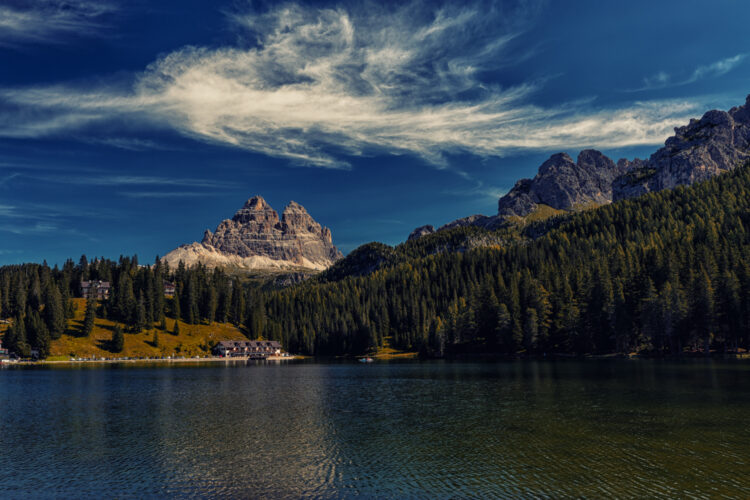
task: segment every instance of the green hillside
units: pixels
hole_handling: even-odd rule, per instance
[[[383,345],[386,338],[392,338],[392,347],[436,355],[466,351],[520,353],[623,353],[678,354],[708,350],[731,351],[747,348],[750,317],[750,169],[748,165],[700,184],[664,191],[594,209],[531,224],[521,229],[507,228],[495,233],[499,245],[439,253],[434,250],[442,244],[489,232],[467,228],[433,234],[392,249],[372,244],[358,250],[316,281],[264,295],[268,322],[287,334],[289,348],[313,354],[363,353]]]

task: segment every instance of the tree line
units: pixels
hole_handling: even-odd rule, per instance
[[[11,322],[2,341],[5,347],[23,357],[28,357],[34,349],[41,358],[49,355],[51,342],[65,334],[85,337],[91,335],[96,317],[109,319],[116,322],[110,349],[116,353],[122,350],[124,342],[123,334],[154,330],[154,344],[158,343],[158,330],[179,336],[179,323],[175,322],[172,331],[166,332],[166,316],[190,324],[231,323],[239,327],[245,325],[248,336],[260,336],[264,330],[257,321],[264,315],[257,313],[262,304],[257,287],[245,285],[220,270],[211,270],[199,265],[189,269],[181,264],[173,270],[157,257],[155,265],[139,265],[137,256],[119,258],[118,262],[99,257],[91,261],[84,254],[77,264],[68,259],[61,268],[44,264],[25,264],[0,267],[0,317]],[[72,298],[82,296],[81,284],[83,280],[102,281],[110,284],[110,294],[106,300],[98,300],[93,286],[87,301],[82,326],[71,326],[69,321],[75,314]],[[165,297],[165,283],[175,284],[175,297]]]

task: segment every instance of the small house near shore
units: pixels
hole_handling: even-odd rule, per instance
[[[225,357],[252,357],[263,358],[275,355],[280,355],[282,351],[282,345],[277,341],[252,340],[254,341],[221,341],[217,343],[213,350],[214,355]]]
[[[92,294],[95,299],[104,300],[110,298],[111,288],[111,283],[109,282],[99,280],[83,281],[83,279],[80,283],[82,297],[87,298]]]

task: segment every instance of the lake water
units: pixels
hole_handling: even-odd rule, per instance
[[[387,497],[392,498],[584,497],[747,498],[750,493],[750,362],[682,361],[587,361],[471,363],[450,362],[347,364],[295,363],[281,364],[243,363],[166,366],[138,365],[13,368],[0,369],[0,498],[51,497],[99,497],[142,498],[167,496],[297,498]]]

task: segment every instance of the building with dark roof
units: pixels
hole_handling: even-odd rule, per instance
[[[269,356],[282,354],[282,345],[277,341],[253,340],[251,341],[219,341],[213,349],[214,355],[225,357],[249,357],[264,358]]]
[[[81,297],[88,298],[90,293],[92,293],[94,297],[99,300],[104,300],[110,298],[111,288],[111,283],[109,282],[99,280],[97,281],[82,281],[80,282],[81,292]]]

